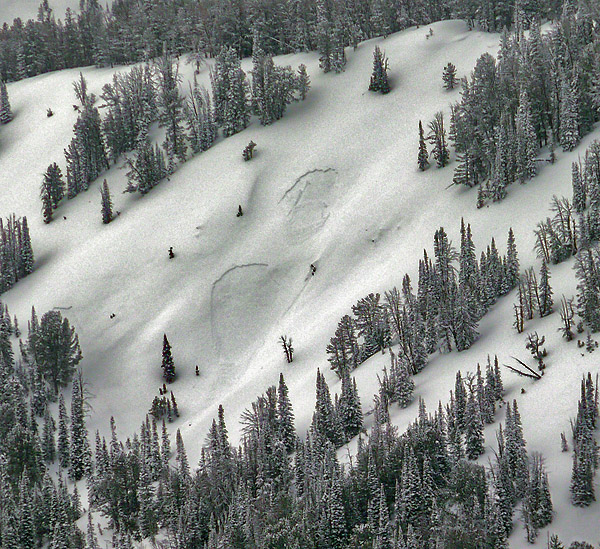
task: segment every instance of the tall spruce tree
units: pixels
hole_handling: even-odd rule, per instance
[[[172,356],[171,350],[171,346],[167,338],[166,334],[164,334],[163,341],[162,360],[162,364],[163,376],[166,382],[170,383],[174,381],[176,376],[174,362]]]
[[[429,162],[428,160],[429,156],[425,139],[424,132],[421,121],[419,121],[419,144],[418,163],[418,167],[420,171],[425,171],[429,166]]]
[[[0,124],[6,124],[10,122],[13,118],[6,84],[4,80],[0,78]]]
[[[108,185],[106,178],[100,190],[101,198],[101,205],[102,223],[107,224],[111,222],[113,218],[112,206],[112,202]]]
[[[376,46],[373,55],[373,70],[369,86],[369,91],[380,92],[383,94],[389,93],[390,89],[387,73],[388,69],[388,61],[384,53],[383,54],[378,46]]]

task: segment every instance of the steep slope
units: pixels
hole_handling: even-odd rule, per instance
[[[266,128],[254,121],[250,127],[184,164],[173,176],[144,197],[124,195],[125,173],[121,162],[106,174],[120,216],[108,226],[101,225],[98,184],[58,209],[51,225],[43,226],[38,195],[41,176],[50,162],[64,164],[62,150],[69,142],[76,117],[71,83],[79,71],[61,71],[8,85],[16,120],[0,129],[0,215],[28,216],[37,261],[36,271],[1,297],[24,324],[33,303],[39,313],[59,306],[77,328],[85,358],[81,365],[94,397],[89,427],[106,432],[112,414],[122,435],[135,431],[162,382],[159,360],[163,333],[169,334],[179,379],[172,385],[183,417],[173,427],[181,427],[192,464],[196,459],[217,405],[223,403],[232,439],[238,439],[238,415],[284,371],[300,429],[306,429],[313,411],[315,369],[328,370],[324,349],[340,317],[362,296],[399,285],[406,271],[416,280],[416,265],[424,247],[431,251],[433,231],[443,225],[456,243],[461,216],[471,223],[479,251],[494,236],[503,252],[509,226],[514,227],[522,266],[534,264],[532,228],[545,215],[552,194],[570,194],[570,163],[586,144],[570,155],[558,155],[558,161],[525,186],[510,188],[507,200],[477,211],[474,192],[451,187],[452,167],[420,173],[416,170],[417,126],[458,98],[458,92],[444,92],[441,83],[442,67],[452,60],[461,76],[469,72],[483,51],[497,52],[498,36],[468,30],[462,21],[432,24],[433,36],[426,40],[427,29],[413,29],[348,50],[348,66],[342,75],[320,74],[316,53],[279,57],[277,64],[307,64],[313,87],[306,101],[291,106],[284,119]],[[568,504],[569,459],[560,453],[559,435],[575,412],[580,374],[592,366],[573,348],[558,342],[555,315],[529,327],[551,336],[548,374],[535,386],[506,374],[507,398],[518,398],[529,448],[546,454],[558,515],[550,530],[593,540],[594,525]],[[513,295],[503,299],[480,324],[481,338],[469,352],[437,356],[416,380],[417,392],[431,407],[447,399],[457,369],[471,370],[491,352],[506,362],[511,354],[524,355],[524,338],[511,331]],[[387,97],[367,92],[374,44],[379,44],[390,59],[392,92]],[[368,360],[356,373],[364,409],[369,409],[378,371],[387,363],[388,354]],[[556,295],[574,293],[569,264],[552,271]],[[91,90],[98,94],[115,70],[83,69]],[[294,338],[295,362],[286,365],[277,339],[282,333]],[[394,420],[402,429],[416,414],[415,405],[394,413]],[[259,145],[253,161],[243,163],[241,151],[251,138]],[[510,540],[517,548],[524,537],[518,532]],[[191,66],[181,66],[185,79],[191,78]],[[199,78],[207,85],[209,71],[204,67]],[[244,217],[236,218],[238,203],[244,207]],[[44,115],[49,106],[57,113],[50,119]],[[168,260],[168,247],[173,246],[176,258]],[[317,265],[316,275],[310,276],[310,263]],[[596,505],[585,513],[599,515]],[[335,390],[335,376],[326,373]],[[196,363],[202,375],[193,375]]]

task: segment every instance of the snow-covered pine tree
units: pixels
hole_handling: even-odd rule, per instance
[[[166,382],[170,383],[174,381],[176,376],[174,362],[172,356],[171,350],[171,346],[165,333],[163,339],[162,364],[163,376]]]
[[[559,115],[560,119],[559,138],[560,144],[564,151],[572,151],[578,144],[580,139],[579,124],[579,94],[576,79],[569,78],[563,74],[560,91],[560,104]]]
[[[6,124],[10,122],[13,118],[6,84],[4,80],[0,78],[0,124]]]
[[[288,453],[290,453],[294,450],[296,439],[296,434],[294,426],[294,416],[291,402],[288,395],[288,389],[282,373],[280,373],[279,382],[277,392],[277,418],[276,420],[278,433],[280,438],[284,444]]]
[[[465,445],[466,455],[468,459],[476,459],[484,453],[484,447],[483,424],[480,413],[474,393],[470,393],[467,402],[465,410]]]
[[[213,95],[213,104],[216,124],[222,128],[224,137],[228,137],[240,131],[246,127],[249,121],[248,87],[245,74],[242,70],[240,60],[234,48],[224,48],[217,57],[211,76]]]
[[[194,85],[185,104],[185,115],[189,134],[188,138],[193,152],[198,153],[206,150],[212,146],[216,138],[217,132],[210,95],[206,89],[198,85],[196,77],[194,77]]]
[[[456,67],[453,63],[449,62],[444,68],[442,78],[444,85],[444,89],[449,91],[454,89],[457,84]]]
[[[303,101],[306,97],[310,88],[310,84],[311,84],[309,75],[307,74],[306,65],[300,64],[298,68],[297,75],[297,90],[299,94],[299,99]]]
[[[327,440],[337,448],[343,443],[343,438],[339,421],[335,413],[329,389],[324,377],[318,369],[317,373],[315,413],[314,413],[311,427],[317,435],[323,437],[323,440]]]
[[[440,111],[434,115],[434,120],[429,123],[429,130],[428,139],[433,146],[432,153],[435,159],[438,168],[444,168],[449,162],[449,154],[446,137],[446,131],[444,125],[444,120],[443,113]]]
[[[85,423],[85,402],[83,381],[81,377],[77,377],[73,382],[73,387],[71,405],[71,427],[69,461],[69,476],[74,481],[80,481],[90,469],[91,465],[90,460],[90,451],[87,436],[87,429]]]
[[[552,291],[549,280],[550,280],[550,273],[546,262],[543,260],[540,271],[539,296],[539,302],[538,309],[541,317],[551,314],[553,310],[553,306]]]
[[[47,186],[49,194],[50,194],[51,206],[54,210],[58,205],[59,203],[65,195],[65,185],[60,168],[55,162],[47,168],[44,178],[43,187]]]
[[[106,179],[104,179],[102,187],[100,188],[101,198],[101,207],[102,223],[107,224],[111,222],[113,218],[112,206],[112,202],[109,189],[108,184]]]
[[[387,73],[388,69],[388,60],[378,46],[376,46],[373,53],[373,70],[369,86],[369,91],[380,92],[383,94],[389,93],[390,89]]]
[[[21,264],[24,276],[33,272],[34,266],[34,256],[27,220],[24,216],[21,223],[21,243],[19,252],[20,256]],[[20,338],[20,334],[17,333],[18,327],[16,316],[15,317],[15,336]]]
[[[51,189],[49,185],[45,179],[44,179],[41,186],[40,192],[40,196],[42,203],[42,212],[44,223],[50,223],[52,220],[53,210]]]
[[[418,167],[420,171],[425,171],[429,166],[429,160],[428,162],[429,154],[427,148],[425,139],[424,132],[421,121],[419,121],[419,144],[418,163]]]
[[[70,464],[70,444],[68,424],[68,418],[65,403],[62,394],[59,397],[59,407],[58,430],[58,438],[57,451],[60,467],[67,469]]]
[[[179,90],[179,68],[177,63],[165,52],[155,65],[158,78],[158,90],[157,97],[159,109],[158,121],[161,127],[165,128],[165,140],[162,147],[166,151],[167,161],[167,172],[172,174],[175,169],[175,158],[180,162],[185,162],[187,149],[185,135],[183,130],[184,112],[184,99]]]
[[[532,178],[537,174],[536,161],[538,150],[538,144],[536,132],[533,124],[532,117],[531,106],[528,95],[526,91],[522,91],[520,96],[519,107],[515,118],[516,130],[515,134],[516,140],[516,177],[519,182],[523,183],[528,179]]]
[[[572,162],[572,175],[573,207],[577,213],[582,213],[586,208],[586,203],[587,199],[586,192],[586,187],[583,180],[580,167],[578,163]],[[598,184],[597,182],[595,186],[597,188]]]

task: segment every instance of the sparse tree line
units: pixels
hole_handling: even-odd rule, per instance
[[[352,315],[343,315],[327,348],[328,361],[341,379],[346,371],[351,371],[371,356],[393,344],[398,344],[398,359],[412,376],[425,368],[429,355],[435,352],[461,351],[469,348],[478,337],[477,327],[480,320],[495,301],[519,284],[519,262],[513,231],[509,231],[506,256],[501,257],[493,239],[478,261],[472,238],[470,225],[465,225],[462,221],[460,250],[454,249],[443,227],[436,231],[434,238],[434,256],[433,261],[424,251],[424,258],[419,263],[418,287],[415,295],[409,275],[404,276],[401,289],[394,288],[386,292],[382,299],[379,293],[372,293],[358,301],[352,308]]]
[[[50,71],[91,65],[104,66],[140,62],[159,57],[165,47],[172,56],[192,51],[191,60],[198,65],[203,56],[215,56],[225,47],[233,47],[239,57],[250,56],[256,36],[262,50],[271,55],[314,50],[319,50],[323,70],[341,71],[345,62],[344,47],[378,36],[384,36],[411,26],[447,19],[464,18],[472,26],[477,24],[485,30],[498,31],[510,26],[515,18],[513,3],[496,0],[473,2],[469,0],[443,0],[436,2],[409,0],[400,3],[389,0],[369,0],[364,2],[335,0],[290,0],[281,6],[265,0],[255,1],[250,0],[217,2],[201,5],[191,0],[152,0],[144,3],[134,0],[117,0],[105,6],[97,0],[82,0],[78,12],[67,9],[62,20],[56,19],[48,0],[41,0],[36,20],[6,22],[0,31],[0,75],[3,80],[17,80]],[[526,25],[536,16],[553,19],[560,16],[563,2],[559,0],[544,0],[540,2],[523,2],[517,18]]]
[[[470,77],[461,79],[461,100],[451,106],[449,139],[454,146],[457,162],[454,175],[454,183],[478,188],[478,208],[489,200],[498,201],[506,196],[508,186],[515,182],[524,183],[536,175],[541,147],[548,147],[550,154],[549,161],[554,161],[554,148],[560,145],[564,151],[572,151],[600,118],[600,71],[598,61],[598,13],[572,2],[566,2],[560,18],[549,32],[542,34],[538,16],[532,20],[529,33],[525,35],[521,19],[517,19],[512,33],[503,32],[497,60],[487,52],[480,57]]]
[[[87,83],[82,75],[73,85],[81,107],[77,106],[80,114],[74,128],[74,137],[65,151],[66,171],[66,185],[61,170],[55,162],[49,166],[41,186],[42,212],[46,223],[50,223],[54,211],[65,196],[70,199],[89,188],[90,184],[123,155],[133,151],[135,158],[126,158],[128,184],[125,192],[145,194],[174,171],[177,165],[186,161],[189,151],[195,155],[213,146],[220,128],[225,138],[245,129],[254,113],[265,126],[281,118],[290,102],[304,100],[310,88],[310,79],[303,64],[296,73],[288,66],[276,66],[271,57],[257,48],[253,57],[252,86],[248,81],[235,51],[230,47],[220,53],[211,72],[212,95],[195,81],[187,99],[181,93],[178,63],[165,54],[154,63],[131,69],[128,73],[114,75],[113,82],[104,86],[100,98],[104,102],[96,107],[97,98],[87,90]],[[106,181],[100,190],[102,221],[109,224],[113,218],[112,201]],[[156,123],[165,130],[164,143],[152,145],[148,135],[150,126]],[[100,117],[100,109],[106,109],[106,117]]]

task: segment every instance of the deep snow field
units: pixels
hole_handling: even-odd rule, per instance
[[[106,434],[113,414],[122,437],[137,430],[162,382],[160,363],[163,332],[171,341],[178,378],[172,386],[182,415],[170,428],[181,429],[191,463],[195,464],[217,406],[223,404],[232,441],[238,443],[240,413],[284,372],[300,432],[308,427],[313,411],[316,368],[324,369],[332,391],[339,390],[336,376],[330,371],[324,350],[340,319],[360,297],[399,286],[406,271],[417,284],[417,264],[425,247],[432,254],[434,231],[442,225],[457,245],[461,217],[471,224],[478,255],[493,237],[504,254],[509,226],[514,228],[522,269],[541,266],[533,251],[535,224],[547,216],[552,195],[571,196],[571,164],[600,133],[596,130],[570,155],[558,151],[555,165],[540,162],[540,174],[525,186],[513,185],[504,201],[476,210],[476,191],[451,186],[454,163],[442,170],[417,171],[418,120],[426,124],[439,109],[447,114],[460,92],[442,90],[441,70],[451,60],[461,76],[468,74],[483,51],[497,54],[499,35],[469,31],[462,21],[433,24],[434,36],[425,38],[429,28],[414,28],[348,49],[346,71],[338,75],[321,73],[316,53],[277,57],[276,64],[306,65],[313,85],[306,100],[291,106],[282,120],[263,128],[255,118],[249,128],[188,161],[146,196],[122,194],[127,182],[122,161],[105,173],[119,216],[108,226],[101,225],[99,180],[83,193],[59,207],[50,225],[43,225],[39,189],[44,171],[54,160],[64,169],[64,148],[69,144],[76,116],[72,84],[80,69],[47,74],[7,85],[15,119],[0,129],[0,214],[28,217],[37,269],[1,297],[24,328],[33,304],[39,314],[59,306],[78,331],[84,358],[80,365],[93,395],[88,427]],[[554,522],[540,533],[535,547],[545,547],[548,532],[558,534],[566,545],[575,539],[600,542],[600,504],[581,510],[568,502],[572,453],[561,454],[560,432],[570,433],[569,419],[575,417],[581,374],[598,372],[596,354],[582,356],[575,342],[564,343],[557,331],[561,321],[557,312],[525,326],[547,336],[548,366],[542,381],[527,380],[502,369],[507,399],[517,398],[529,451],[540,451],[545,456],[555,510]],[[514,291],[494,306],[480,324],[481,338],[466,352],[433,356],[425,370],[416,377],[415,399],[423,396],[430,410],[448,399],[457,370],[472,371],[490,354],[511,365],[511,354],[526,360],[525,336],[512,329]],[[355,371],[364,411],[371,410],[378,374],[389,362],[389,353],[373,357]],[[367,92],[374,45],[379,44],[390,59],[391,94],[384,96]],[[551,269],[555,303],[576,292],[571,260]],[[90,90],[98,95],[116,69],[83,68]],[[417,402],[405,409],[391,408],[393,422],[403,430],[417,415]],[[283,334],[293,337],[294,363],[286,364],[278,339]],[[480,463],[491,460],[497,423],[485,429],[488,448]],[[257,143],[255,159],[244,163],[240,152],[251,139]],[[181,60],[182,90],[187,90],[194,68]],[[520,526],[510,537],[511,547],[529,547]],[[198,80],[208,86],[208,68],[204,65]],[[10,12],[11,2],[3,3],[0,16]],[[244,217],[236,218],[238,203],[244,208]],[[177,257],[169,261],[167,250],[172,246]],[[310,263],[316,264],[317,273],[310,277]],[[244,60],[243,70],[251,70],[251,60]],[[49,106],[56,115],[46,117]]]

